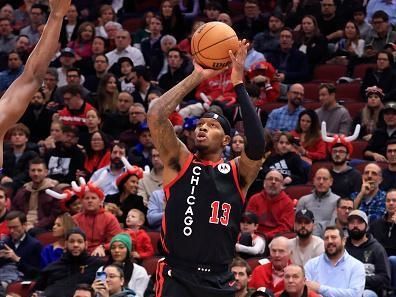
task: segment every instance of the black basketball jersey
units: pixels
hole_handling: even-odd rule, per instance
[[[231,262],[235,254],[235,245],[240,227],[240,220],[243,208],[244,198],[239,185],[237,166],[234,161],[216,163],[201,161],[192,153],[176,178],[168,185],[164,186],[167,202],[163,219],[161,232],[163,248],[170,257],[191,263],[206,264],[227,264]]]

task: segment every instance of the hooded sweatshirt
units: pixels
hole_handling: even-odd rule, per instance
[[[254,195],[249,200],[246,210],[255,213],[259,219],[259,224],[257,233],[265,235],[266,239],[270,239],[279,233],[288,232],[292,230],[294,223],[294,206],[291,198],[282,190],[276,197],[270,197],[263,189],[261,192]]]

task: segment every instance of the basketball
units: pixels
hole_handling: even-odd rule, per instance
[[[199,27],[194,34],[191,41],[191,52],[197,63],[206,68],[221,69],[227,66],[231,61],[228,51],[231,50],[235,53],[238,49],[239,43],[238,38],[234,30],[226,24],[221,22],[208,22]]]

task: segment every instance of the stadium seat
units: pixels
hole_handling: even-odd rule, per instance
[[[371,68],[375,68],[376,66],[376,64],[359,64],[355,66],[353,73],[353,78],[357,79],[358,78],[363,79],[367,70],[367,69]]]
[[[337,84],[336,87],[336,96],[337,100],[351,101],[355,102],[362,101],[361,99],[360,92],[360,83],[344,83],[342,84]]]
[[[267,112],[268,113],[269,113],[273,110],[280,107],[285,105],[287,103],[283,102],[270,102],[272,103],[268,103],[263,106],[263,110]]]
[[[36,236],[36,239],[40,241],[40,243],[44,246],[50,244],[51,244],[57,241],[57,238],[53,236],[52,232],[44,232],[46,233],[41,233]]]
[[[305,83],[303,84],[304,88],[304,99],[307,100],[318,101],[319,83],[309,82],[311,83]]]
[[[352,142],[353,150],[352,154],[350,157],[350,158],[355,159],[363,159],[363,153],[368,144],[368,142],[364,140],[357,140]]]
[[[312,109],[314,110],[320,107],[321,106],[320,102],[316,101],[317,102],[313,101],[309,101],[311,102],[304,102],[303,105],[306,109]]]
[[[147,259],[145,259],[142,261],[142,265],[146,270],[149,275],[155,275],[156,270],[158,262],[158,260],[162,258],[163,257],[155,256]]]
[[[347,71],[347,67],[343,65],[329,64],[324,64],[320,65],[317,65],[314,70],[313,77],[313,81],[316,82],[331,82],[335,83],[340,77],[345,76]]]
[[[19,295],[22,297],[30,297],[33,292],[33,288],[34,288],[36,282],[34,281],[23,281],[19,282],[14,282],[10,284],[7,288],[7,293],[14,293]]]
[[[122,24],[123,28],[128,31],[132,33],[135,32],[141,27],[142,23],[142,18],[140,17],[138,18],[134,17],[130,17],[132,18],[127,18]]]
[[[158,248],[160,243],[160,232],[154,231],[147,231],[147,233],[149,236],[154,249],[154,255],[159,255],[162,253],[160,253]]]
[[[364,102],[343,102],[343,104],[342,104],[349,112],[353,120],[357,115],[358,115],[363,108],[364,108],[365,104]]]
[[[252,270],[253,272],[254,268],[255,268],[260,265],[259,260],[263,258],[261,257],[252,257],[254,258],[250,258],[246,259],[247,263],[248,263]]]
[[[330,170],[332,167],[332,163],[329,161],[320,161],[318,162],[313,162],[310,170],[309,177],[309,181],[312,181],[315,174],[317,170],[324,167],[324,168],[328,168]]]
[[[297,200],[301,198],[303,196],[311,193],[313,188],[312,189],[312,185],[293,185],[285,188],[285,191],[289,196],[292,200],[297,199]]]
[[[157,11],[160,6],[161,2],[161,0],[145,0],[143,1],[136,1],[136,12],[139,13],[143,13],[149,10],[156,11]]]

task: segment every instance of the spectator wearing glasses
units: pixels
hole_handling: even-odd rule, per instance
[[[121,142],[125,143],[128,148],[130,148],[138,144],[139,143],[138,138],[138,131],[141,123],[143,123],[146,119],[146,112],[144,107],[143,104],[134,102],[136,103],[132,103],[131,107],[130,107],[128,112],[129,116],[129,129],[126,130],[121,133],[119,138]]]
[[[343,231],[345,237],[349,236],[348,235],[348,217],[350,212],[354,210],[353,200],[350,198],[344,197],[340,197],[337,201],[336,211],[335,226],[341,230]]]
[[[383,179],[381,184],[380,187],[382,190],[387,191],[393,188],[396,188],[396,140],[391,139],[386,145],[386,150],[387,168],[383,169],[382,173],[383,175]]]

